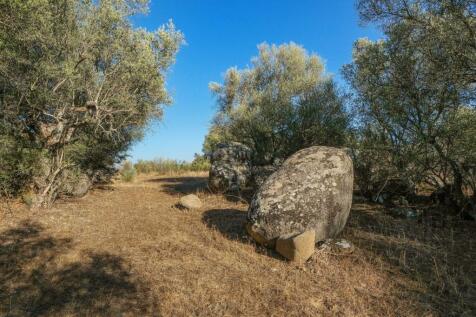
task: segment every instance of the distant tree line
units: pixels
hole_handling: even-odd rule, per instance
[[[252,60],[251,68],[243,69],[229,68],[222,84],[213,83],[209,86],[217,98],[217,112],[204,144],[204,152],[212,152],[217,143],[229,141],[241,142],[252,148],[255,154],[254,164],[261,165],[271,164],[273,160],[285,158],[299,149],[313,145],[348,146],[352,151],[358,184],[363,194],[371,199],[393,180],[422,185],[445,194],[453,211],[475,208],[476,200],[476,2],[468,0],[358,0],[357,7],[363,23],[376,22],[385,34],[384,39],[375,42],[362,38],[355,42],[352,63],[344,66],[342,72],[351,89],[345,95],[339,90],[331,77],[326,74],[320,58],[315,55],[308,55],[303,48],[292,43],[280,46],[260,45],[258,56]]]
[[[114,165],[121,161],[132,143],[141,137],[144,127],[152,120],[161,118],[163,105],[169,103],[170,99],[164,85],[166,71],[173,62],[183,38],[182,34],[170,23],[154,32],[134,28],[129,20],[131,16],[146,12],[148,1],[138,0],[93,1],[88,0],[0,0],[0,188],[3,195],[15,195],[28,191],[35,196],[32,203],[35,207],[48,206],[63,192],[65,182],[74,182],[77,177],[85,174],[93,181],[110,176],[114,169]]]
[[[159,158],[151,160],[140,160],[134,164],[127,160],[122,164],[119,170],[119,174],[122,181],[131,182],[135,180],[137,174],[147,174],[170,175],[178,175],[193,172],[208,172],[210,168],[210,162],[208,158],[202,155],[196,153],[193,160],[191,162],[172,159]]]
[[[147,174],[152,173],[168,175],[173,174],[179,174],[189,172],[201,172],[206,171],[207,173],[210,168],[210,163],[208,159],[202,155],[195,154],[194,158],[191,162],[169,159],[160,158],[152,160],[140,160],[134,164],[134,169],[140,174]]]

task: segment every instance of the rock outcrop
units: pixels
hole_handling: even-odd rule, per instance
[[[211,166],[209,176],[209,185],[212,190],[222,192],[234,192],[239,191],[248,186],[251,178],[251,150],[246,146],[240,143],[231,142],[219,144],[217,148],[211,157]]]
[[[248,213],[248,231],[254,239],[263,244],[273,247],[277,238],[294,236],[310,230],[315,230],[315,241],[320,241],[334,237],[341,232],[345,225],[351,208],[353,183],[353,166],[351,158],[345,149],[317,146],[298,151],[284,162],[282,166],[265,181],[253,197]]]

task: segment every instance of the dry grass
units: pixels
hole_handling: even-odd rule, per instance
[[[295,266],[284,261],[274,252],[261,248],[248,239],[243,229],[247,205],[240,201],[231,201],[222,196],[207,193],[204,174],[186,177],[141,176],[133,183],[122,183],[96,190],[79,200],[60,202],[52,210],[33,213],[15,204],[13,212],[3,213],[0,228],[0,315],[19,316],[237,316],[474,316],[476,312],[474,223],[420,223],[392,218],[373,206],[355,203],[349,223],[343,235],[357,246],[352,255],[336,256],[319,250],[304,266]],[[197,192],[205,203],[202,211],[183,212],[174,207],[181,193]]]

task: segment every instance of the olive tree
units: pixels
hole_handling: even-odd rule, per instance
[[[475,5],[473,1],[391,0],[360,0],[358,6],[363,21],[375,21],[381,23],[386,36],[384,40],[374,42],[361,38],[354,46],[353,63],[344,67],[344,73],[356,93],[355,108],[361,116],[360,122],[362,131],[359,154],[363,155],[372,151],[379,152],[381,156],[367,156],[367,163],[376,157],[388,157],[373,165],[380,164],[387,167],[389,175],[412,179],[416,182],[425,182],[436,188],[447,188],[454,204],[460,210],[466,203],[465,192],[474,182],[474,150],[468,149],[468,139],[474,139],[474,129],[469,128],[475,117],[476,39],[474,32],[476,28]]]
[[[255,151],[255,164],[269,164],[275,159],[281,159],[304,147],[315,145],[342,145],[345,141],[345,135],[348,121],[344,108],[344,100],[329,75],[325,73],[324,66],[318,55],[309,55],[301,46],[291,43],[278,46],[265,44],[259,45],[259,55],[251,60],[251,67],[241,70],[232,67],[226,72],[223,84],[211,83],[210,88],[217,98],[218,110],[204,145],[205,152],[212,150],[214,145],[223,141],[236,141],[247,145]]]
[[[89,138],[111,143],[129,143],[133,134],[139,135],[141,130],[150,120],[161,117],[163,104],[167,104],[170,100],[164,85],[166,71],[172,63],[183,38],[171,22],[153,32],[134,28],[129,20],[130,16],[147,12],[147,0],[104,0],[100,1],[84,0],[0,0],[0,105],[1,109],[0,118],[8,128],[8,133],[28,142],[28,147],[41,152],[42,159],[38,170],[40,182],[35,182],[36,206],[48,206],[53,201],[60,186],[63,172],[76,162],[66,149]]]

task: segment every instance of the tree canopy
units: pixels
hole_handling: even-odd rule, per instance
[[[129,19],[132,15],[146,12],[148,1],[140,0],[61,0],[57,1],[41,0],[0,0],[0,97],[2,130],[17,146],[42,157],[43,168],[37,168],[36,172],[41,171],[41,182],[34,182],[33,186],[38,198],[38,205],[48,205],[55,198],[66,168],[82,166],[78,161],[88,162],[93,155],[96,163],[110,165],[136,139],[149,121],[162,115],[162,105],[171,102],[164,85],[167,70],[173,62],[183,38],[171,22],[153,32],[133,27]]]
[[[326,74],[322,60],[315,54],[309,55],[301,46],[291,43],[279,46],[264,44],[259,45],[259,55],[251,60],[252,67],[241,70],[232,67],[226,72],[223,84],[211,83],[210,88],[217,98],[218,111],[204,145],[205,151],[211,151],[216,143],[227,141],[236,141],[250,146],[254,151],[256,164],[269,164],[275,159],[282,159],[304,147],[318,144],[343,145],[348,120],[344,110],[344,98],[338,91],[330,76]]]
[[[386,38],[377,42],[361,39],[354,44],[353,63],[344,67],[344,73],[355,92],[355,108],[360,115],[361,135],[358,164],[366,165],[365,174],[376,170],[367,165],[388,167],[382,177],[403,177],[419,182],[425,182],[435,188],[448,188],[456,206],[460,209],[465,204],[464,193],[466,189],[474,189],[474,166],[474,145],[469,147],[468,139],[474,140],[475,110],[476,31],[475,6],[474,1],[400,1],[360,0],[358,6],[363,22],[374,21],[382,25]],[[373,159],[383,157],[387,159],[372,163]],[[381,155],[366,155],[370,151]]]

